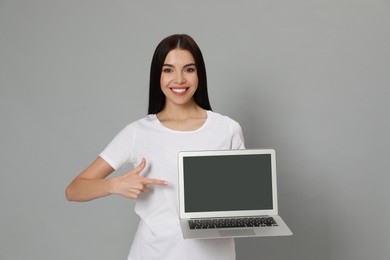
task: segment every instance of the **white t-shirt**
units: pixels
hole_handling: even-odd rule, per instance
[[[178,152],[189,150],[213,150],[244,149],[244,144],[242,132],[240,125],[230,118],[211,111],[207,111],[207,118],[203,126],[194,131],[176,131],[165,127],[157,118],[155,114],[149,115],[126,126],[110,143],[100,155],[106,161],[116,170],[130,164],[137,166],[144,157],[146,161],[146,167],[141,173],[144,177],[167,180],[169,185],[163,186],[151,185],[151,189],[141,194],[135,204],[135,211],[141,219],[128,259],[136,260],[143,259],[151,260],[156,259],[197,260],[201,259],[226,260],[235,259],[235,251],[234,240],[230,238],[224,239],[208,239],[194,240],[190,239],[184,240],[180,229],[178,205],[178,165],[177,160]]]

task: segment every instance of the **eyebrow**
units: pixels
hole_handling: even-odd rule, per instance
[[[195,63],[191,63],[186,65],[183,67],[196,66],[196,64]],[[170,64],[163,64],[163,66],[172,67],[174,67],[174,65]]]

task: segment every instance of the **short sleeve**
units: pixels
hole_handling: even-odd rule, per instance
[[[241,127],[238,123],[234,121],[232,127],[232,149],[245,149],[244,140],[244,139]]]
[[[116,170],[126,166],[129,164],[133,163],[133,158],[132,154],[134,141],[136,137],[136,128],[134,124],[130,124],[120,131],[112,140],[107,146],[99,155],[102,158],[108,163]]]

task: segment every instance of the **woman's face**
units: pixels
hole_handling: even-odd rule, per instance
[[[193,96],[197,89],[198,85],[198,81],[197,70],[194,59],[192,55],[189,51],[180,49],[172,49],[167,55],[163,64],[160,82],[161,89],[164,94],[166,98],[166,102],[169,102],[178,105],[184,105],[189,103],[194,102]]]

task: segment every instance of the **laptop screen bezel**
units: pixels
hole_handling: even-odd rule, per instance
[[[276,170],[276,153],[274,149],[241,149],[237,150],[216,150],[194,151],[183,151],[178,154],[179,187],[179,208],[180,218],[199,218],[222,217],[232,217],[243,216],[241,217],[268,215],[278,215],[277,183]],[[252,155],[254,154],[267,154],[271,155],[272,195],[272,202],[273,208],[265,210],[248,210],[242,211],[238,210],[230,211],[217,211],[195,212],[186,212],[185,209],[184,178],[184,167],[183,162],[185,157],[209,156],[232,155]]]

